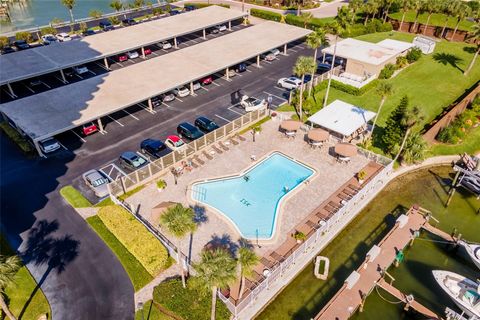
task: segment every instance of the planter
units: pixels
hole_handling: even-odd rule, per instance
[[[363,184],[364,182],[364,180],[358,180],[359,184]]]
[[[164,192],[162,191],[166,188],[157,188],[158,192]]]

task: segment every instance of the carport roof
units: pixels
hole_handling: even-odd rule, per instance
[[[262,53],[304,37],[312,31],[276,22],[265,22],[260,24],[155,58],[108,73],[65,86],[0,105],[0,111],[6,114],[20,128],[33,139],[40,139],[57,134],[138,103],[179,86],[212,74],[257,56]]]
[[[49,45],[0,56],[0,85],[33,77],[89,62],[130,50],[136,49],[178,36],[188,34],[223,23],[244,17],[244,13],[218,6],[208,7],[173,16],[168,17],[86,37],[79,40],[66,42],[59,45]]]

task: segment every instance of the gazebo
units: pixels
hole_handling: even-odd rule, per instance
[[[350,141],[367,129],[367,123],[375,117],[376,113],[366,110],[340,100],[336,100],[307,119],[312,126],[317,126],[327,130],[332,134],[344,140]]]

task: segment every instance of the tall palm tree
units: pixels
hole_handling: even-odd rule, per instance
[[[408,137],[411,131],[411,130],[416,124],[424,119],[424,117],[418,107],[415,106],[411,109],[406,111],[399,124],[405,128],[406,128],[405,134],[401,145],[396,156],[395,155],[394,162],[398,159],[402,152]]]
[[[477,46],[477,49],[472,60],[471,61],[467,69],[465,70],[464,75],[466,75],[470,72],[474,65],[480,51],[480,22],[477,22],[473,27],[471,32],[469,36]]]
[[[444,1],[443,1],[440,7],[442,13],[446,16],[444,25],[443,26],[441,33],[441,38],[444,37],[444,34],[449,21],[450,16],[454,14],[455,7],[456,5],[456,1],[459,1],[457,0],[446,0]]]
[[[339,40],[339,34],[342,33],[345,28],[349,28],[348,27],[341,24],[337,21],[335,21],[331,26],[332,30],[335,34],[335,38],[334,51],[332,59],[332,61],[329,72],[329,76],[328,83],[325,96],[324,99],[324,108],[327,104],[328,98],[331,85],[331,83],[335,61],[336,56],[337,44]]]
[[[313,17],[313,14],[310,12],[303,12],[301,15],[302,20],[303,20],[305,30],[306,29],[307,29],[308,24],[310,23]]]
[[[423,4],[423,10],[428,13],[426,24],[424,27],[423,33],[425,36],[426,31],[428,27],[429,23],[431,17],[434,12],[438,12],[440,8],[439,5],[441,4],[437,1],[439,0],[425,0],[425,1]]]
[[[423,160],[425,156],[425,152],[427,149],[427,144],[420,133],[416,132],[410,135],[406,141],[405,144],[402,155],[402,161],[403,161],[409,164],[418,162]]]
[[[389,12],[390,9],[392,5],[395,1],[396,0],[384,0],[384,10],[383,14],[384,14],[383,22],[385,23],[387,19]]]
[[[401,4],[402,8],[402,17],[400,23],[399,29],[398,29],[400,32],[403,25],[406,13],[413,8],[413,4],[412,0],[402,0]]]
[[[123,3],[119,0],[112,0],[109,5],[114,11],[118,12],[122,10],[123,8]]]
[[[216,297],[218,288],[225,288],[236,280],[236,261],[231,257],[230,253],[222,249],[218,248],[213,250],[204,250],[201,255],[201,261],[193,265],[196,271],[195,284],[206,291],[211,291],[212,296],[211,307],[211,320],[215,320],[216,316],[215,312],[216,310]]]
[[[376,89],[376,92],[381,98],[380,104],[372,126],[372,131],[371,129],[370,137],[371,137],[375,128],[377,120],[381,112],[381,110],[388,96],[389,96],[394,93],[393,92],[393,85],[385,81],[381,81],[383,82],[380,82]]]
[[[247,247],[241,247],[238,251],[238,263],[241,280],[239,295],[240,299],[242,297],[245,289],[245,277],[251,276],[253,272],[253,267],[258,264],[259,259],[257,255],[256,255],[254,251]]]
[[[319,47],[328,45],[328,40],[326,36],[326,34],[324,30],[319,28],[307,36],[306,43],[308,47],[314,50],[314,53],[313,58],[314,62],[317,62],[317,57],[318,49]],[[308,94],[310,97],[313,86],[313,80],[315,73],[316,69],[312,69],[311,77],[312,81],[310,81]]]
[[[364,25],[366,25],[371,14],[372,18],[372,21],[375,17],[376,13],[377,13],[379,8],[379,4],[378,0],[368,0],[367,4],[366,2],[363,9],[366,13],[366,17],[364,23]]]
[[[413,9],[416,13],[416,14],[412,30],[413,30],[414,33],[416,33],[417,24],[419,16],[424,12],[423,0],[412,0],[412,4],[411,9]]]
[[[300,121],[303,121],[303,109],[302,111],[303,103],[303,94],[305,86],[304,83],[305,75],[309,73],[313,70],[316,70],[317,66],[315,61],[312,57],[300,56],[297,60],[295,64],[293,69],[293,73],[297,76],[301,78],[301,81],[299,97],[299,117]],[[313,79],[310,80],[313,81]]]
[[[178,239],[177,248],[177,255],[178,253],[177,261],[181,269],[182,284],[184,288],[186,287],[184,270],[181,259],[181,239],[186,235],[195,231],[197,226],[194,220],[195,214],[192,208],[184,208],[181,204],[177,204],[174,206],[169,208],[165,211],[160,218],[160,225],[166,228],[168,232]]]
[[[471,12],[471,11],[470,7],[461,1],[459,1],[454,12],[454,16],[456,17],[457,21],[452,35],[450,40],[453,40],[456,33],[458,29],[458,27],[461,21],[468,17]]]
[[[3,295],[7,286],[14,282],[15,276],[20,268],[21,267],[20,260],[17,256],[9,256],[11,257],[0,256],[0,306],[8,318],[12,320],[16,320],[15,316],[12,313],[8,307],[4,299]]]
[[[72,31],[73,29],[73,25],[75,22],[75,20],[73,14],[73,8],[74,8],[76,4],[76,0],[61,0],[61,2],[68,10],[70,15],[71,25]]]
[[[350,0],[348,6],[350,9],[352,13],[351,22],[349,23],[353,24],[355,23],[355,19],[358,12],[362,6],[363,4],[363,0]]]

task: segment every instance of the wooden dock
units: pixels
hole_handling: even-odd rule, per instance
[[[362,307],[366,298],[381,280],[384,274],[384,271],[388,269],[396,259],[399,251],[404,249],[414,238],[420,229],[428,222],[425,214],[427,211],[414,205],[407,213],[406,216],[399,217],[396,224],[377,246],[376,253],[369,257],[368,254],[365,261],[347,280],[343,286],[314,319],[317,320],[347,320],[357,309]],[[426,313],[434,318],[439,318],[433,312],[416,303],[410,307],[415,308],[419,307],[421,313]],[[399,291],[395,291],[389,287],[396,297],[402,298],[406,297]]]
[[[427,231],[445,240],[446,241],[452,242],[456,242],[457,240],[456,238],[446,232],[435,227],[428,223],[426,223],[422,228]]]

